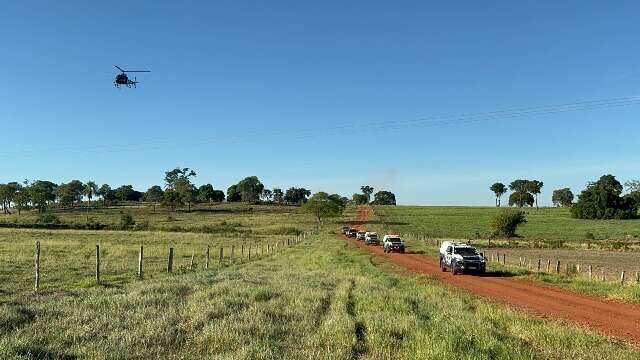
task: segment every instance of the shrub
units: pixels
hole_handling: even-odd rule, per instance
[[[41,214],[37,217],[36,222],[40,224],[60,224],[62,223],[59,217],[53,214],[48,214],[44,213],[46,214]]]
[[[126,229],[134,225],[135,225],[135,221],[133,217],[129,214],[127,213],[125,213],[121,215],[120,222],[120,226],[122,229]]]
[[[510,238],[515,236],[518,225],[522,224],[527,222],[524,211],[513,211],[509,210],[501,213],[495,216],[493,220],[491,225],[494,231],[494,236],[505,237]]]
[[[586,240],[595,240],[595,237],[593,233],[588,231],[588,232],[584,233],[586,234],[584,235]]]

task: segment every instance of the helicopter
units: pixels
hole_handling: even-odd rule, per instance
[[[124,85],[128,87],[129,89],[133,85],[134,88],[136,88],[136,84],[139,83],[135,77],[133,81],[128,78],[127,73],[138,73],[151,72],[147,70],[125,70],[121,68],[117,65],[113,65],[120,71],[120,73],[116,75],[114,82],[115,87],[119,88],[121,86],[119,85]]]

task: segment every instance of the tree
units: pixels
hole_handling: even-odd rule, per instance
[[[363,205],[368,203],[368,200],[366,194],[354,193],[352,196],[352,200],[355,205]]]
[[[102,198],[103,202],[103,207],[107,207],[106,206],[107,201],[115,200],[115,195],[113,191],[109,185],[108,184],[104,184],[100,186],[101,187],[97,190],[96,194]]]
[[[396,200],[395,196],[392,192],[386,191],[378,191],[374,196],[373,204],[376,205],[396,205]]]
[[[299,205],[304,203],[308,200],[307,197],[311,195],[311,191],[304,188],[291,187],[285,192],[284,199],[285,203]]]
[[[537,210],[538,208],[537,195],[541,193],[541,190],[543,186],[543,182],[536,180],[531,180],[533,181],[528,181],[526,187],[528,192],[534,195],[535,199],[535,204]]]
[[[2,205],[3,212],[6,214],[9,213],[9,209],[11,206],[11,202],[14,201],[14,198],[18,189],[19,184],[16,182],[11,182],[6,184],[0,184],[0,201]]]
[[[78,197],[77,193],[73,190],[77,190],[69,183],[62,183],[57,187],[56,192],[56,197],[63,208],[72,207],[76,201]]]
[[[582,191],[578,197],[578,201],[571,208],[572,215],[577,218],[586,219],[632,219],[638,217],[638,203],[630,196],[621,197],[623,187],[621,183],[617,181],[613,175],[603,175],[598,181],[588,184],[586,189]]]
[[[555,206],[562,207],[568,207],[572,206],[574,195],[569,188],[558,189],[553,191],[552,197],[552,201]]]
[[[500,207],[501,205],[501,197],[507,192],[507,188],[503,183],[497,182],[492,185],[491,184],[490,190],[493,191],[496,197],[496,207]]]
[[[237,185],[237,190],[243,202],[256,203],[259,199],[264,189],[264,186],[259,180],[256,176],[250,176],[240,181]]]
[[[164,192],[160,186],[156,185],[154,185],[147,190],[144,197],[147,202],[151,202],[153,204],[153,208],[154,214],[156,211],[156,206],[157,204],[162,202],[164,198]]]
[[[324,218],[332,217],[336,217],[342,214],[345,206],[340,199],[340,196],[336,194],[330,195],[325,192],[318,192],[311,197],[302,207],[304,211],[313,215],[320,224]]]
[[[91,205],[91,199],[92,199],[94,195],[96,195],[98,191],[98,187],[96,183],[92,181],[88,181],[85,185],[83,190],[83,194],[87,197],[89,204],[89,208]]]
[[[277,204],[282,204],[284,201],[284,195],[283,191],[279,188],[274,188],[272,191],[273,197],[273,201]]]
[[[200,186],[198,189],[198,201],[203,202],[207,202],[211,203],[213,201],[214,193],[215,190],[211,184],[207,184]]]
[[[213,203],[214,202],[223,202],[225,199],[225,194],[223,191],[219,190],[214,190],[212,198]]]
[[[182,205],[182,198],[179,193],[172,189],[168,189],[164,191],[164,195],[162,203],[163,206],[168,207],[173,211],[179,206]]]
[[[509,198],[509,205],[518,204],[519,207],[525,206],[522,204],[527,204],[528,196],[526,195],[530,195],[528,191],[529,185],[529,180],[519,179],[511,182],[509,186],[509,189],[514,192]],[[514,198],[514,193],[517,198],[518,199]]]
[[[239,191],[238,193],[237,185],[231,185],[227,190],[227,202],[237,202],[241,201],[241,197]]]
[[[82,197],[85,189],[85,184],[78,180],[73,180],[67,184],[68,188],[68,190],[73,196],[73,203],[79,203],[82,201]]]
[[[527,192],[513,192],[509,197],[509,206],[513,206],[515,205],[519,207],[529,206],[533,206],[535,201],[533,195]]]
[[[261,197],[262,201],[269,202],[272,200],[273,196],[273,191],[268,189],[264,189],[262,192]]]
[[[16,193],[14,197],[14,201],[15,207],[18,211],[18,215],[20,215],[22,210],[27,208],[29,203],[31,200],[30,192],[28,186],[23,186],[18,183],[18,188]],[[28,182],[25,181],[25,185],[28,185]]]
[[[49,181],[38,180],[29,185],[29,191],[32,203],[40,212],[44,212],[48,207],[49,202],[55,200],[55,195],[58,185]]]
[[[191,182],[191,178],[196,176],[195,171],[188,168],[176,168],[172,170],[165,172],[165,185],[166,189],[175,191],[175,192],[180,198],[180,202],[188,204],[188,210],[190,213],[191,204],[197,200],[196,195],[197,191],[195,187]]]
[[[640,180],[630,180],[632,181],[627,181],[624,185],[628,192],[630,192],[626,196],[631,198],[638,204],[640,204]]]
[[[368,186],[361,186],[361,190],[364,195],[366,196],[367,202],[368,203],[369,203],[371,198],[371,194],[373,194],[374,188],[370,186],[366,185]]]

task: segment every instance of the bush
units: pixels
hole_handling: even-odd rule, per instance
[[[135,221],[133,217],[129,214],[127,213],[125,213],[121,215],[120,223],[120,227],[123,229],[126,229],[134,225],[135,225]]]
[[[41,214],[37,217],[36,222],[36,223],[43,224],[60,224],[62,223],[59,217],[53,214],[48,214],[44,213],[46,214]]]
[[[511,238],[515,236],[518,225],[522,224],[527,222],[524,211],[512,211],[508,210],[510,211],[505,211],[495,216],[493,220],[491,225],[494,231],[494,236]]]
[[[585,239],[588,240],[595,240],[595,235],[591,232],[586,232],[585,235]]]

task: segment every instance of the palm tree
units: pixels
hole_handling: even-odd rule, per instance
[[[89,208],[91,205],[91,201],[94,196],[98,191],[98,187],[96,183],[92,181],[87,181],[83,190],[83,195],[84,195],[88,198]]]
[[[501,203],[500,197],[503,195],[507,192],[507,187],[502,183],[498,182],[493,184],[490,188],[490,190],[494,192],[496,197],[496,207],[500,207]]]

